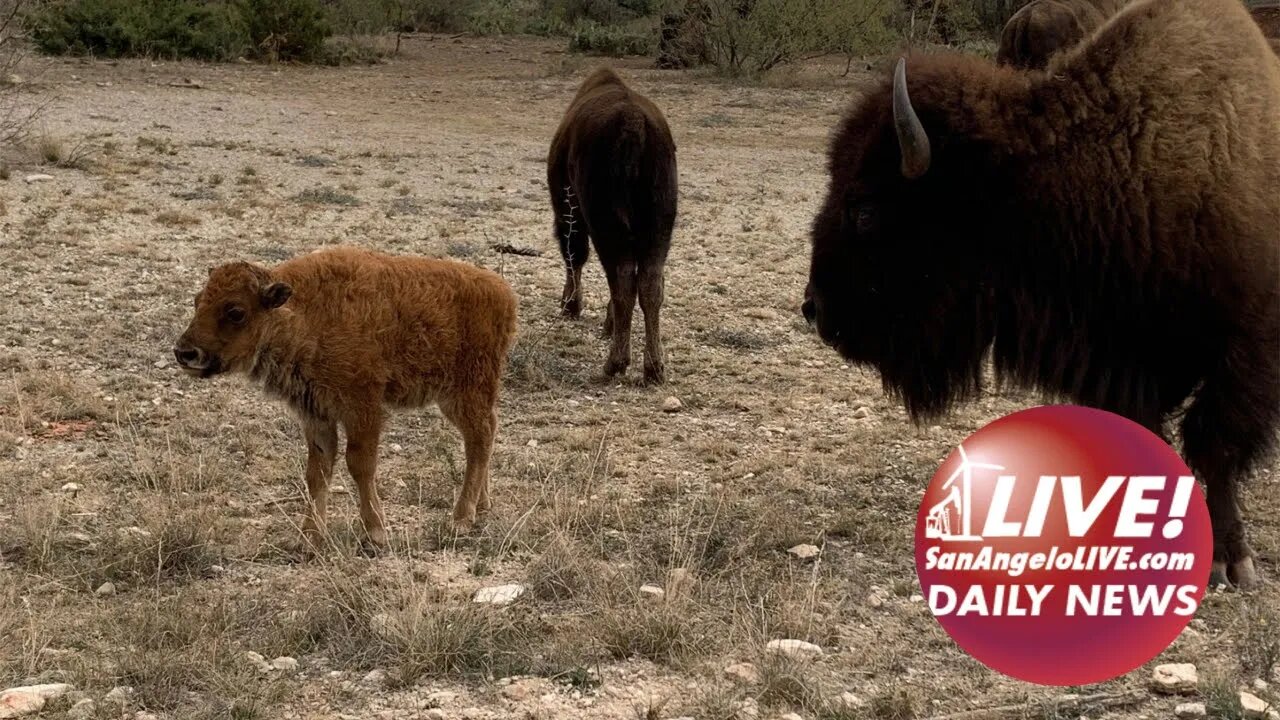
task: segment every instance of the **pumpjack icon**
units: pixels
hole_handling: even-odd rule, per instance
[[[982,537],[972,532],[972,486],[974,469],[993,470],[1002,470],[1006,468],[995,464],[971,462],[962,444],[957,447],[961,460],[960,465],[943,484],[942,489],[947,492],[945,498],[930,509],[926,519],[925,536],[930,539],[965,542],[983,541]]]

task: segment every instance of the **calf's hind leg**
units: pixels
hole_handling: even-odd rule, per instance
[[[386,547],[387,539],[384,523],[384,514],[377,491],[375,480],[377,456],[382,420],[380,408],[360,414],[359,417],[344,423],[347,434],[347,444],[346,459],[348,468],[358,488],[361,518],[370,541],[378,547]]]
[[[466,531],[474,525],[478,511],[489,509],[488,474],[497,421],[495,406],[496,392],[472,392],[440,402],[441,412],[456,426],[463,437],[466,467],[463,485],[454,507],[453,520],[456,529]]]
[[[301,423],[308,450],[308,454],[305,475],[309,498],[307,513],[303,525],[304,536],[313,547],[319,547],[324,538],[327,513],[328,485],[336,462],[337,434],[336,423],[330,420],[315,418],[303,418]]]
[[[630,362],[630,343],[632,319],[637,299],[637,286],[636,265],[632,262],[622,262],[607,273],[610,289],[609,328],[612,339],[608,358],[604,367],[604,375],[611,376],[625,372]]]
[[[659,315],[664,295],[664,270],[662,262],[651,262],[641,266],[638,279],[640,305],[644,315],[645,327],[644,369],[646,382],[658,384],[665,381],[665,362],[663,345],[661,340]]]

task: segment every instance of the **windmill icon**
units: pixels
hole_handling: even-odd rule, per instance
[[[943,484],[942,489],[948,492],[945,498],[930,509],[926,521],[925,534],[927,538],[965,542],[982,541],[982,537],[973,534],[971,513],[972,501],[972,475],[974,469],[1004,470],[1003,466],[986,463],[970,462],[962,443],[957,447],[961,460],[960,465]],[[952,522],[953,513],[957,522]],[[958,534],[954,525],[959,525]]]

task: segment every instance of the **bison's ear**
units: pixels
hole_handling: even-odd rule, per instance
[[[273,282],[261,290],[260,295],[261,304],[263,308],[268,310],[280,307],[291,297],[292,289],[288,284],[281,282]]]

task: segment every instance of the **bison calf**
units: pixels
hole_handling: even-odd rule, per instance
[[[374,482],[376,456],[386,407],[417,407],[434,401],[463,435],[467,465],[463,487],[454,509],[454,524],[465,529],[489,506],[488,468],[497,422],[496,406],[506,355],[515,331],[516,303],[510,288],[497,274],[454,261],[392,256],[350,248],[337,248],[298,257],[270,269],[239,261],[211,269],[205,288],[195,298],[195,316],[173,350],[180,367],[191,375],[206,378],[226,372],[243,372],[260,383],[270,395],[283,399],[299,418],[309,449],[305,477],[311,501],[303,530],[313,543],[323,535],[327,504],[327,487],[336,460],[338,423],[346,430],[346,464],[358,488],[362,521],[373,544],[385,545],[384,517]]]
[[[611,297],[604,332],[613,339],[604,371],[607,376],[624,372],[629,364],[631,321],[638,294],[645,321],[645,379],[656,383],[665,380],[664,357],[658,320],[664,292],[664,269],[677,210],[677,172],[674,141],[663,115],[652,102],[629,88],[613,71],[601,68],[582,84],[553,139],[548,160],[548,181],[555,218],[555,229],[567,270],[561,305],[566,316],[578,317],[581,309],[581,270],[589,255],[588,239],[595,248],[606,273]]]

